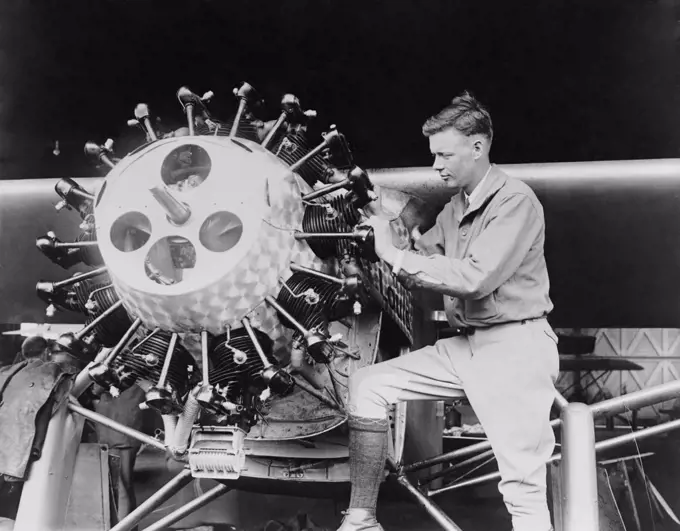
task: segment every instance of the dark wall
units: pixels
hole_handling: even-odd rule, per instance
[[[222,2],[218,1],[3,0],[0,10],[0,179],[95,174],[81,155],[86,139],[122,138],[121,155],[142,137],[125,125],[136,103],[145,100],[170,127],[183,118],[174,91],[184,83],[199,93],[211,88],[217,95],[211,108],[222,117],[233,113],[236,104],[230,89],[244,79],[264,91],[273,118],[282,92],[295,92],[306,107],[318,109],[321,129],[335,121],[351,141],[362,166],[389,167],[429,164],[430,158],[419,132],[421,122],[462,89],[469,88],[491,107],[496,126],[495,159],[500,163],[676,157],[680,143],[680,125],[673,34],[676,19],[668,1],[632,0],[476,1],[449,0],[351,1],[307,0]],[[61,156],[51,155],[55,138],[61,141]]]

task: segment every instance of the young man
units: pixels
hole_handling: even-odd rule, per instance
[[[455,195],[437,218],[436,224],[417,241],[416,252],[400,251],[393,246],[388,221],[373,216],[368,223],[374,227],[376,251],[410,287],[433,290],[443,295],[447,317],[452,327],[459,327],[459,334],[404,356],[358,370],[350,379],[350,462],[352,489],[350,507],[339,531],[382,531],[375,517],[378,492],[386,457],[387,405],[405,400],[431,400],[466,395],[492,445],[502,478],[499,487],[516,531],[550,531],[551,525],[546,496],[546,462],[554,449],[554,434],[548,422],[559,365],[555,334],[545,318],[553,307],[549,294],[549,280],[544,255],[544,217],[542,207],[532,190],[525,184],[506,175],[488,160],[494,130],[488,111],[466,91],[422,126],[434,158],[433,168]]]

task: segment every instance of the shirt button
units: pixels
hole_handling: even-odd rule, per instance
[[[468,230],[467,228],[463,228],[465,229],[461,229],[461,233],[463,237],[467,236]]]

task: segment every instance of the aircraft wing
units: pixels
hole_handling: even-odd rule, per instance
[[[551,280],[551,295],[555,304],[550,320],[554,327],[615,328],[680,327],[680,159],[500,165],[505,172],[526,182],[535,190],[544,207],[546,222],[546,254]],[[57,179],[0,181],[0,296],[4,304],[0,308],[0,322],[14,324],[25,322],[79,323],[83,316],[61,311],[51,318],[45,317],[45,304],[35,296],[35,283],[39,280],[60,281],[79,269],[65,271],[52,263],[35,248],[35,239],[52,229],[62,241],[72,241],[77,235],[80,220],[76,212],[57,212],[54,207],[59,199],[54,190]],[[372,170],[368,173],[378,190],[383,208],[401,216],[408,230],[417,224],[424,230],[432,225],[437,214],[450,198],[451,192],[430,168],[405,168]],[[96,191],[101,179],[76,179],[87,190]],[[442,310],[440,299],[435,297],[432,310]]]
[[[551,296],[555,305],[550,321],[554,327],[615,328],[680,327],[680,159],[499,165],[507,174],[521,179],[531,186],[544,206],[546,223],[546,254],[551,282]],[[383,190],[381,197],[389,196],[389,210],[403,209],[402,216],[408,228],[418,223],[425,229],[432,225],[436,215],[450,198],[452,193],[430,168],[376,170],[369,172],[372,181]],[[437,309],[444,308],[437,297]]]
[[[54,264],[35,247],[36,239],[51,230],[63,241],[74,241],[80,232],[79,226],[81,220],[77,212],[63,210],[59,213],[55,208],[60,199],[54,188],[59,179],[0,180],[0,301],[0,322],[7,324],[34,323],[83,323],[83,316],[77,313],[61,311],[50,318],[45,316],[46,304],[37,297],[35,287],[38,280],[61,281],[77,272],[92,269],[86,266],[77,266],[67,271]],[[91,192],[97,190],[101,179],[76,179],[80,184]]]

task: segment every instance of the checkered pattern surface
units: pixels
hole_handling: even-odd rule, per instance
[[[282,326],[275,310],[264,302],[265,295],[276,297],[281,287],[280,279],[284,281],[292,274],[289,267],[291,262],[327,272],[330,266],[315,256],[307,244],[294,238],[294,231],[300,230],[304,208],[300,198],[306,183],[292,174],[284,178],[270,178],[267,184],[270,208],[268,215],[262,222],[253,245],[235,267],[209,286],[177,295],[163,295],[135,289],[126,283],[124,278],[111,274],[113,283],[128,312],[141,318],[145,325],[150,328],[158,327],[182,333],[197,333],[203,328],[214,334],[223,333],[228,327],[239,328],[241,319],[247,316],[253,326],[268,334],[274,342],[274,355],[282,360],[288,357],[292,335],[290,330]],[[186,346],[200,359],[200,341],[197,350],[190,339],[185,339]]]
[[[283,283],[292,275],[291,262],[331,274],[337,274],[337,259],[321,260],[311,250],[307,243],[294,238],[295,231],[301,230],[304,207],[300,196],[313,190],[301,177],[289,174],[269,178],[267,182],[268,211],[260,223],[252,245],[238,262],[207,286],[200,288],[188,288],[175,294],[159,294],[157,289],[138,289],[112,266],[110,274],[114,286],[127,311],[141,318],[146,327],[179,332],[182,343],[201,366],[201,345],[199,331],[205,329],[213,334],[222,334],[228,327],[240,328],[242,317],[248,317],[254,327],[269,335],[273,342],[274,355],[283,367],[289,362],[293,331],[282,325],[275,310],[263,301],[266,295],[276,298]],[[293,395],[267,401],[264,413],[269,420],[254,427],[250,436],[275,440],[309,436],[327,431],[344,422],[344,416],[298,389]],[[338,393],[341,401],[346,401],[348,376],[361,366],[371,364],[376,354],[382,316],[380,312],[368,312],[352,319],[355,323],[349,328],[338,322],[332,323],[331,332],[342,334],[344,343],[336,347],[341,349],[330,365],[335,374],[336,386],[332,383],[326,365],[314,365],[314,370],[329,394]]]

